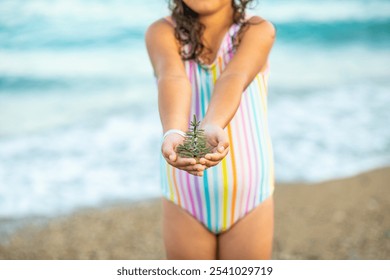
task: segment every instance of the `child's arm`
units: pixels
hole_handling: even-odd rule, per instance
[[[152,24],[148,29],[145,36],[146,45],[158,84],[158,101],[160,116],[164,133],[170,129],[180,129],[186,131],[188,127],[188,120],[190,111],[191,95],[191,86],[186,74],[178,49],[178,45],[175,38],[173,27],[166,21],[162,19]]]
[[[275,30],[272,24],[258,17],[254,17],[249,20],[254,23],[250,25],[244,34],[236,53],[216,82],[211,100],[209,106],[202,124],[208,138],[212,137],[216,137],[214,132],[227,126],[235,114],[239,106],[241,100],[241,96],[246,87],[250,84],[258,73],[262,70],[266,63],[275,38]],[[211,166],[215,165],[225,156],[224,153],[214,153],[205,157],[211,161],[202,160],[201,163]],[[218,144],[219,148],[224,144]],[[222,147],[220,150],[223,151]]]
[[[159,111],[164,133],[171,129],[187,130],[190,111],[191,97],[191,86],[186,74],[182,60],[178,51],[178,45],[175,38],[173,27],[166,21],[162,19],[152,24],[148,29],[146,33],[145,39],[148,52],[158,83],[158,101]],[[169,164],[178,168],[185,170],[194,175],[198,175],[205,168],[197,163],[196,165],[196,160],[191,158],[179,158],[175,151],[176,146],[183,142],[183,137],[178,134],[174,133],[168,135],[164,140],[162,147],[162,153]]]
[[[249,20],[254,23],[250,25],[244,34],[236,53],[218,79],[215,86],[212,98],[209,105],[203,124],[214,124],[223,128],[226,127],[235,114],[239,106],[241,99],[241,95],[246,87],[252,82],[255,77],[266,64],[271,49],[275,38],[275,29],[271,23],[258,17],[253,17]]]

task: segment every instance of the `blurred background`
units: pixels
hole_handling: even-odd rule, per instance
[[[76,209],[121,201],[135,201],[159,196],[159,155],[161,131],[157,107],[156,86],[143,41],[146,28],[155,20],[168,14],[166,0],[135,1],[131,0],[1,0],[0,5],[0,219],[36,216],[54,216],[67,213]],[[273,22],[277,30],[277,40],[270,58],[271,69],[269,97],[269,120],[275,155],[276,180],[281,183],[302,182],[319,182],[353,175],[376,168],[390,165],[390,0],[292,1],[273,0],[260,2],[249,13],[258,14]]]

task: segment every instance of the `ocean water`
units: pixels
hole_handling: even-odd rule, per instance
[[[144,32],[150,23],[168,13],[166,0],[135,1],[131,0],[1,0],[0,5],[0,218],[63,214],[81,207],[97,206],[105,203],[136,200],[159,196],[159,177],[158,168],[161,131],[158,113],[156,88],[143,41]],[[270,57],[271,71],[269,94],[269,120],[275,156],[276,179],[280,182],[315,182],[347,176],[390,164],[390,1],[378,0],[311,1],[307,0],[289,1],[260,1],[250,13],[261,15],[273,22],[277,30],[277,40]]]

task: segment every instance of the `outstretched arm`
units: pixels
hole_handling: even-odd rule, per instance
[[[145,39],[148,52],[158,84],[158,101],[160,117],[164,132],[170,129],[180,129],[185,131],[187,129],[191,98],[191,86],[185,72],[184,65],[178,51],[179,47],[175,39],[173,27],[166,20],[162,19],[152,24],[146,32]]]
[[[209,137],[215,137],[216,132],[226,127],[235,114],[241,101],[241,96],[246,87],[252,82],[255,77],[266,65],[270,51],[273,45],[275,37],[275,29],[271,23],[258,17],[252,17],[250,20],[251,23],[245,32],[236,53],[216,82],[211,100],[202,125]],[[217,146],[217,152],[206,156],[206,160],[202,160],[201,163],[211,166],[217,164],[225,155],[222,143]],[[216,138],[214,142],[219,142]]]
[[[235,114],[239,106],[241,100],[241,96],[246,87],[252,82],[255,77],[263,68],[266,65],[270,51],[273,45],[275,37],[275,29],[271,23],[258,17],[253,17],[248,21],[252,22],[244,34],[236,53],[218,79],[215,85],[213,94],[205,117],[203,123],[206,124],[214,124],[219,126],[225,128]]]
[[[162,19],[152,24],[148,29],[146,33],[145,39],[148,52],[157,80],[158,86],[158,102],[160,117],[164,133],[171,129],[187,130],[191,100],[191,86],[184,69],[184,65],[178,51],[179,47],[174,35],[174,29],[166,20]],[[185,170],[194,175],[198,175],[204,168],[202,165],[196,164],[196,160],[191,158],[179,158],[175,151],[176,146],[183,142],[183,137],[176,133],[172,133],[165,137],[162,146],[162,153],[168,163],[175,167]]]

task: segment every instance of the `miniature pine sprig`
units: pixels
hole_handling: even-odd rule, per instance
[[[206,154],[211,152],[211,148],[207,144],[206,136],[205,135],[204,130],[199,128],[200,122],[196,120],[196,115],[193,115],[193,119],[190,125],[190,129],[186,133],[186,135],[183,144],[181,144],[176,148],[176,152],[182,157],[190,158],[194,158],[198,159],[205,156]]]

